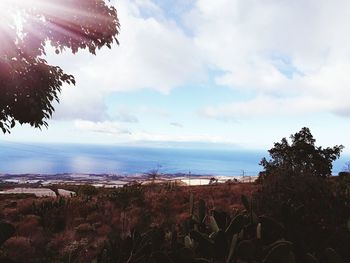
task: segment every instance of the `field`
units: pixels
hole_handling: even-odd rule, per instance
[[[44,186],[54,193],[56,197],[39,197],[34,194],[0,194],[0,262],[22,262],[129,263],[248,263],[256,262],[265,263],[341,263],[350,262],[350,208],[349,173],[343,173],[336,177],[322,178],[312,176],[290,177],[279,177],[264,182],[244,183],[232,181],[199,186],[186,186],[169,183],[152,183],[147,184],[135,183],[117,188],[96,187],[88,184],[81,185],[63,184]],[[1,185],[3,191],[14,185]],[[29,185],[16,185],[21,191]]]
[[[129,236],[136,229],[141,232],[145,231],[151,227],[158,227],[170,231],[182,231],[182,224],[190,215],[190,197],[192,193],[195,200],[203,199],[207,205],[207,213],[213,210],[224,211],[233,214],[242,208],[241,195],[251,196],[256,189],[257,185],[246,183],[224,184],[200,186],[172,186],[159,184],[144,186],[133,186],[116,189],[96,188],[88,185],[80,186],[54,186],[50,188],[56,192],[58,188],[74,191],[79,195],[71,198],[63,197],[52,198],[46,197],[39,198],[31,195],[20,194],[14,195],[0,195],[0,218],[13,224],[16,230],[15,236],[6,241],[2,247],[3,253],[17,262],[90,262],[92,258],[97,258],[111,235]]]

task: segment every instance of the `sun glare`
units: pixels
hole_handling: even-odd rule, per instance
[[[14,10],[13,6],[9,0],[0,0],[0,22],[2,27],[4,26],[6,22],[8,22],[13,15],[13,10]]]
[[[0,0],[0,19],[6,18],[10,18],[16,15],[17,14],[22,10],[20,9],[26,8],[31,6],[37,2],[36,0]]]
[[[0,38],[3,44],[0,48],[1,53],[13,43],[17,43],[25,38],[26,43],[20,47],[26,49],[30,52],[38,41],[44,42],[49,39],[58,43],[63,40],[73,42],[81,42],[82,39],[89,41],[91,37],[99,37],[106,34],[108,27],[103,26],[110,21],[110,16],[107,11],[101,8],[93,1],[67,1],[63,4],[59,1],[31,0],[0,0]]]

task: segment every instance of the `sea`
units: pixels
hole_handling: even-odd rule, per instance
[[[244,175],[255,176],[263,169],[259,164],[263,156],[268,157],[268,152],[264,151],[237,149],[196,148],[180,147],[146,147],[107,145],[58,144],[41,144],[10,142],[0,142],[0,174],[56,174],[71,173],[132,175],[145,173],[156,170],[160,173],[173,174],[184,174],[238,176]],[[343,156],[333,164],[333,174],[336,174],[345,167],[346,162],[350,161],[350,156]]]

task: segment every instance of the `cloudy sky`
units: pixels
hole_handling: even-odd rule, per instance
[[[68,53],[57,55],[52,52],[49,56],[49,62],[60,66],[68,73],[75,75],[78,84],[74,87],[65,87],[61,95],[61,102],[55,106],[56,110],[48,129],[38,130],[26,126],[18,127],[4,138],[9,141],[48,142],[65,142],[113,144],[191,143],[225,145],[253,149],[268,149],[276,141],[298,131],[303,126],[309,127],[319,143],[324,146],[343,144],[350,153],[350,87],[350,35],[347,28],[350,23],[350,2],[346,0],[327,1],[323,0],[214,0],[119,0],[115,2],[121,24],[120,45],[114,45],[112,49],[102,49],[94,56],[84,52],[74,55]]]

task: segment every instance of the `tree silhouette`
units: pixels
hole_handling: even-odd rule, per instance
[[[344,147],[341,145],[337,145],[331,148],[330,147],[324,148],[315,146],[315,140],[309,129],[305,127],[290,137],[292,141],[290,145],[286,138],[284,138],[279,142],[275,143],[273,148],[268,151],[271,157],[269,161],[265,158],[262,159],[260,164],[266,169],[261,175],[261,179],[270,175],[275,174],[273,175],[300,176],[307,175],[319,177],[326,177],[331,175],[332,167],[332,162],[339,158],[341,152]]]
[[[159,171],[162,166],[159,164],[157,164],[157,168],[153,169],[152,169],[149,171],[145,173],[146,177],[147,177],[152,180],[153,184],[157,178],[161,176],[160,172]]]
[[[5,133],[15,126],[17,121],[21,124],[28,123],[34,127],[40,128],[47,125],[46,120],[51,117],[54,110],[52,103],[59,100],[58,96],[64,83],[75,85],[75,80],[73,76],[65,73],[59,66],[49,65],[45,59],[46,54],[45,47],[52,46],[57,54],[69,48],[73,54],[82,49],[87,49],[90,53],[95,54],[96,50],[104,46],[111,48],[111,44],[118,41],[116,37],[119,32],[119,22],[116,9],[108,4],[106,0],[27,0],[15,0],[13,1],[1,1],[0,8],[6,11],[0,11],[0,35],[1,39],[0,54],[0,129]]]

